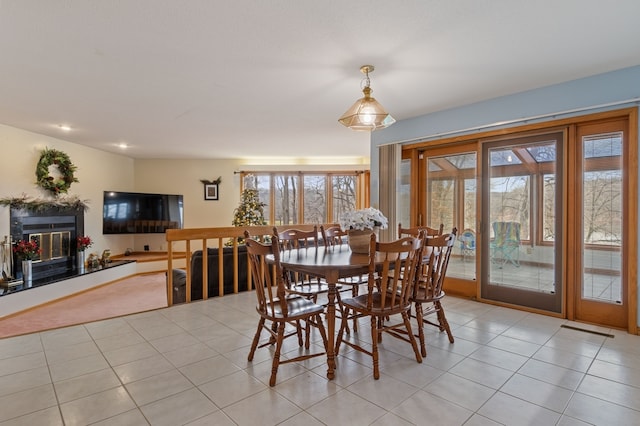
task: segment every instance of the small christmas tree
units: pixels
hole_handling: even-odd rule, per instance
[[[241,200],[239,205],[234,211],[234,217],[232,224],[237,227],[267,225],[264,215],[264,207],[267,205],[259,200],[259,193],[252,183],[251,176],[247,176],[245,179],[245,188],[241,195]],[[238,243],[244,243],[244,238],[238,238]],[[233,239],[228,242],[229,246],[233,244]]]
[[[258,190],[249,188],[243,190],[239,206],[234,211],[234,218],[232,224],[237,227],[244,226],[266,225],[267,223],[264,217],[264,211],[265,203],[260,202],[258,194]]]

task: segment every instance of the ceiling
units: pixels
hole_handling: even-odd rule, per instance
[[[371,63],[377,68],[370,76],[373,95],[398,121],[470,103],[640,64],[640,0],[403,0],[322,0],[188,0],[0,0],[0,123],[112,152],[122,152],[118,144],[130,145],[124,154],[136,158],[262,158],[369,157],[369,133],[350,131],[336,120],[361,95],[359,67]],[[60,129],[61,123],[72,127],[67,134]]]

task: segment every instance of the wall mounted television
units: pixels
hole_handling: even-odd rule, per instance
[[[104,191],[103,204],[103,234],[132,234],[163,233],[168,229],[183,229],[183,196],[181,195]]]

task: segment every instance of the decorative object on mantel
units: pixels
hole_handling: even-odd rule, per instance
[[[27,287],[30,287],[32,282],[32,275],[33,277],[32,270],[32,260],[22,260],[21,264],[22,268],[23,279],[23,283],[25,283]]]
[[[85,251],[77,251],[76,256],[76,268],[79,273],[80,273],[84,272],[85,268],[86,261],[85,256]]]
[[[204,184],[204,200],[219,200],[218,187],[221,182],[221,177],[219,177],[212,181],[207,180],[203,179],[199,180]]]
[[[15,281],[14,277],[13,264],[12,245],[10,236],[5,236],[4,239],[0,245],[0,263],[1,273],[0,284],[5,284],[1,286],[6,288],[10,287],[12,282]]]
[[[42,212],[51,209],[60,210],[73,209],[86,211],[88,208],[88,200],[81,200],[76,196],[60,197],[53,199],[32,198],[23,193],[21,197],[10,197],[0,198],[0,205],[34,212]]]
[[[386,229],[388,226],[388,220],[381,211],[370,206],[369,208],[344,212],[340,217],[339,223],[342,228],[348,232],[348,242],[352,252],[368,254],[369,250],[370,235],[377,232],[378,229]]]
[[[93,245],[93,241],[91,240],[90,236],[82,236],[77,238],[77,250],[80,251],[85,251],[85,250]]]
[[[99,267],[100,265],[100,260],[97,254],[95,253],[91,253],[87,259],[87,263],[88,267],[94,269]]]
[[[24,260],[32,260],[37,259],[41,252],[41,250],[36,240],[19,240],[14,244],[13,250],[19,259]]]
[[[66,193],[71,185],[79,180],[73,175],[77,168],[71,161],[67,154],[58,150],[45,148],[42,152],[38,163],[36,169],[37,184],[44,189],[50,192],[56,197],[61,193]],[[56,165],[61,176],[57,179],[50,175],[49,166]]]
[[[101,266],[105,267],[108,266],[109,263],[111,263],[111,254],[110,249],[105,249],[104,251],[103,249],[102,255],[100,259],[100,262]]]
[[[78,271],[83,272],[85,268],[85,253],[86,249],[93,245],[93,242],[89,236],[81,236],[77,238],[77,245],[76,266]]]
[[[22,265],[23,282],[28,285],[32,280],[32,261],[40,256],[41,250],[36,240],[21,240],[16,242],[13,248],[13,251],[22,262],[21,267]]]

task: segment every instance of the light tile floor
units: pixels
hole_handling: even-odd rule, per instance
[[[640,336],[450,297],[444,303],[457,341],[450,345],[445,335],[432,330],[428,335],[428,356],[421,365],[416,362],[409,344],[389,337],[383,339],[381,353],[381,379],[373,380],[370,358],[342,347],[335,381],[327,381],[324,357],[281,366],[276,387],[268,387],[272,349],[259,349],[253,362],[247,362],[247,353],[257,322],[253,293],[244,293],[83,325],[0,340],[0,425],[280,425],[401,425],[418,424],[441,425],[640,425]],[[560,327],[565,324],[611,334],[613,338]],[[366,321],[361,321],[359,333],[350,337],[370,340]],[[285,349],[290,355],[298,352],[297,342],[289,340]]]
[[[489,273],[490,282],[494,285],[517,288],[539,292],[547,292],[556,291],[554,272],[550,263],[544,267],[532,266],[523,262],[518,266],[508,262],[504,264],[492,263]],[[619,266],[615,265],[611,267],[606,266],[601,269],[605,270],[610,269],[610,274],[584,273],[582,289],[585,298],[600,301],[618,303],[622,298],[622,279]],[[452,256],[446,275],[469,280],[476,280],[476,269],[475,258],[467,258],[466,260],[459,256]]]

